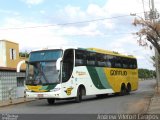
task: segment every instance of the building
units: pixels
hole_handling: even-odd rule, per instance
[[[24,57],[19,56],[19,45],[20,44],[16,43],[10,41],[4,40],[0,40],[0,67],[16,68],[17,65],[19,61],[23,60],[26,58]],[[24,66],[23,64],[22,69],[25,69],[25,65]]]
[[[19,61],[26,59],[25,57],[20,57],[19,54],[19,45],[20,44],[16,43],[6,40],[0,40],[0,101],[2,101],[9,100],[10,98],[14,99],[15,98],[24,97],[24,88],[25,70],[26,65],[22,65],[21,70],[21,72],[19,73],[16,72],[16,68]]]

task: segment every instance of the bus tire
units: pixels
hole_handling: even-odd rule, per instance
[[[80,86],[77,91],[77,95],[75,99],[76,104],[77,103],[80,103],[82,100],[82,89],[81,91]]]
[[[52,105],[55,104],[55,99],[53,98],[48,98],[47,100],[48,104]]]
[[[126,95],[126,91],[127,93],[126,89],[125,84],[122,84],[121,86],[121,90],[119,95],[122,96]]]
[[[127,85],[127,91],[126,89],[128,95],[129,93],[130,95],[131,90],[131,86],[129,82]]]

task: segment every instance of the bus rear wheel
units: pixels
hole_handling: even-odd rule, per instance
[[[79,87],[77,91],[77,97],[76,95],[75,101],[76,103],[80,103],[82,100],[82,91]]]
[[[52,105],[55,104],[55,99],[53,98],[48,98],[47,100],[48,104]]]
[[[122,96],[126,95],[127,91],[127,90],[124,84],[122,84],[120,94],[118,95]]]
[[[126,89],[127,94],[130,94],[131,90],[131,85],[129,83],[127,86],[127,91]]]

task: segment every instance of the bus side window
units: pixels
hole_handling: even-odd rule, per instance
[[[108,54],[106,59],[107,67],[111,67],[110,68],[112,67],[112,62],[113,56],[109,55]]]
[[[131,62],[132,65],[132,69],[136,69],[137,68],[137,64],[136,59],[132,59]]]
[[[133,60],[131,58],[129,62],[130,63],[129,68],[132,69],[134,68],[133,64]]]
[[[111,67],[111,62],[108,60],[107,59],[106,65],[107,67]]]
[[[134,69],[138,68],[137,67],[137,61],[138,60],[134,59],[133,60]]]
[[[127,69],[131,69],[132,67],[131,62],[129,58],[127,58]]]
[[[86,64],[86,58],[85,51],[81,50],[76,50],[75,53],[75,66],[85,66]]]
[[[96,58],[95,60],[96,56],[96,53],[92,52],[88,52],[87,57],[87,65],[90,66],[95,66],[96,62]]]
[[[118,68],[122,68],[121,57],[116,57],[115,60],[115,67]]]
[[[115,68],[115,57],[114,56],[110,59],[111,65],[112,66],[110,67]]]
[[[98,68],[99,67],[103,67],[107,66],[107,64],[105,58],[106,58],[105,55],[97,53],[96,57],[97,63]]]
[[[128,60],[124,58],[122,58],[122,67],[125,69],[129,68],[128,67]]]

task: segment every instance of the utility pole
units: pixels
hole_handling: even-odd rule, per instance
[[[157,91],[158,93],[158,88],[160,85],[160,71],[159,58],[159,54],[156,48],[155,49],[155,59],[156,71],[156,75],[157,87]],[[155,9],[154,4],[154,0],[151,0],[151,3],[152,7],[151,5],[152,9],[150,11],[150,19],[153,23],[154,24],[155,23],[155,19],[157,19],[157,11]],[[158,17],[159,17],[159,16],[158,15]],[[158,42],[158,39],[157,40]]]

